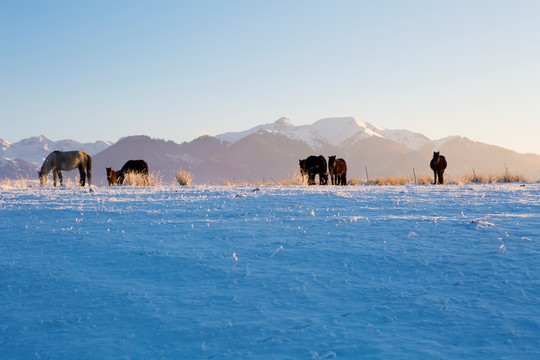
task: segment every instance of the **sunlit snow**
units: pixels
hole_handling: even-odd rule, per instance
[[[145,188],[129,187],[59,188],[0,188],[0,357],[7,359],[399,359],[532,359],[540,357],[540,184],[508,185],[352,187],[163,187]]]

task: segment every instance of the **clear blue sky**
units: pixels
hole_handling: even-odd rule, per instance
[[[0,138],[13,142],[32,136],[45,135],[53,140],[72,139],[79,141],[116,140],[124,136],[142,134],[177,142],[190,141],[203,132],[213,135],[229,131],[239,131],[286,116],[297,125],[309,124],[326,117],[351,116],[390,129],[406,129],[422,133],[433,139],[458,135],[523,152],[540,152],[540,1],[494,1],[490,0],[438,1],[253,1],[29,1],[4,1],[0,5]]]

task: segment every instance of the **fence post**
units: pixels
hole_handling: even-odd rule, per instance
[[[369,178],[367,166],[365,168],[366,173],[366,177],[368,184],[369,182]]]

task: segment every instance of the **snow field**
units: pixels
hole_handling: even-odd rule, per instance
[[[0,202],[0,354],[7,359],[176,359],[180,358],[207,359],[278,359],[509,358],[532,359],[540,357],[540,264],[540,184],[501,184],[460,186],[324,187],[255,187],[93,187],[94,193],[82,188],[1,188]]]

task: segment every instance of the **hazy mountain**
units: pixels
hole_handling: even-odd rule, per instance
[[[82,143],[72,140],[67,140],[53,141],[43,136],[38,136],[25,139],[12,144],[4,140],[0,140],[1,147],[0,150],[0,161],[11,159],[21,159],[28,163],[41,166],[47,155],[56,150],[64,151],[75,150],[81,150],[91,155],[97,154],[105,149],[113,143],[105,141],[98,141],[90,143]]]
[[[469,139],[461,137],[454,137],[443,144],[440,148],[441,153],[445,154],[446,158],[453,163],[451,169],[448,169],[450,175],[457,175],[465,173],[471,174],[474,170],[477,174],[492,175],[503,174],[507,169],[511,172],[518,172],[534,180],[540,180],[540,156],[535,154],[522,154],[497,146],[473,141]]]
[[[93,155],[93,184],[106,185],[105,166],[118,170],[128,160],[144,159],[149,165],[150,170],[165,183],[175,183],[174,175],[180,169],[191,172],[194,184],[210,184],[281,181],[298,177],[298,160],[311,155],[334,155],[344,158],[348,164],[348,177],[361,179],[392,176],[405,176],[412,179],[413,171],[419,176],[432,175],[429,165],[433,150],[440,150],[448,161],[447,178],[471,174],[498,175],[507,170],[519,173],[533,180],[540,180],[540,156],[533,154],[520,154],[510,150],[456,136],[435,140],[431,140],[423,135],[406,130],[390,130],[352,118],[329,118],[320,120],[310,125],[296,126],[288,119],[282,118],[273,123],[261,125],[244,131],[221,134],[215,137],[205,136],[181,144],[142,136],[132,136],[124,138],[113,144],[102,142],[83,144],[68,140],[53,142],[44,137],[30,138],[13,145],[1,140],[0,178],[34,177],[45,156],[53,150],[81,149]]]
[[[119,140],[119,141],[93,157],[93,180],[95,184],[106,184],[106,167],[111,167],[115,170],[120,170],[127,160],[134,160],[143,159],[149,164],[149,171],[161,177],[172,178],[176,168],[183,163],[181,159],[181,146],[171,141],[158,140],[145,136],[130,136]]]
[[[522,154],[503,148],[474,141],[458,136],[450,136],[442,139],[432,140],[421,134],[405,130],[386,129],[351,117],[343,118],[328,118],[320,120],[310,125],[296,126],[286,118],[282,118],[273,123],[261,125],[242,132],[233,132],[217,135],[216,138],[234,143],[252,134],[270,133],[282,135],[292,140],[300,141],[309,145],[313,154],[336,155],[347,160],[349,177],[366,178],[366,170],[370,178],[381,176],[413,176],[413,168],[417,175],[431,175],[429,164],[433,151],[439,150],[447,159],[449,163],[447,174],[452,177],[472,174],[473,170],[479,174],[501,174],[507,170],[520,173],[534,180],[540,179],[540,156],[535,154]],[[310,152],[301,156],[306,157]]]
[[[280,134],[294,140],[300,140],[306,142],[313,150],[318,150],[328,146],[333,146],[337,148],[346,148],[361,140],[377,137],[390,140],[398,143],[411,150],[418,150],[427,144],[431,143],[431,140],[423,135],[405,130],[388,130],[366,122],[350,117],[342,118],[326,118],[309,125],[295,126],[288,118],[281,118],[273,123],[257,126],[248,130],[239,132],[231,132],[217,135],[216,138],[233,143],[251,134],[263,132],[272,132]]]
[[[108,147],[113,143],[105,141],[98,141],[90,143],[82,143],[72,140],[67,140],[53,141],[43,136],[38,136],[25,139],[12,144],[4,140],[0,140],[0,178],[35,177],[45,158],[53,151],[58,150],[62,151],[77,150],[81,150],[93,155],[99,153]]]

